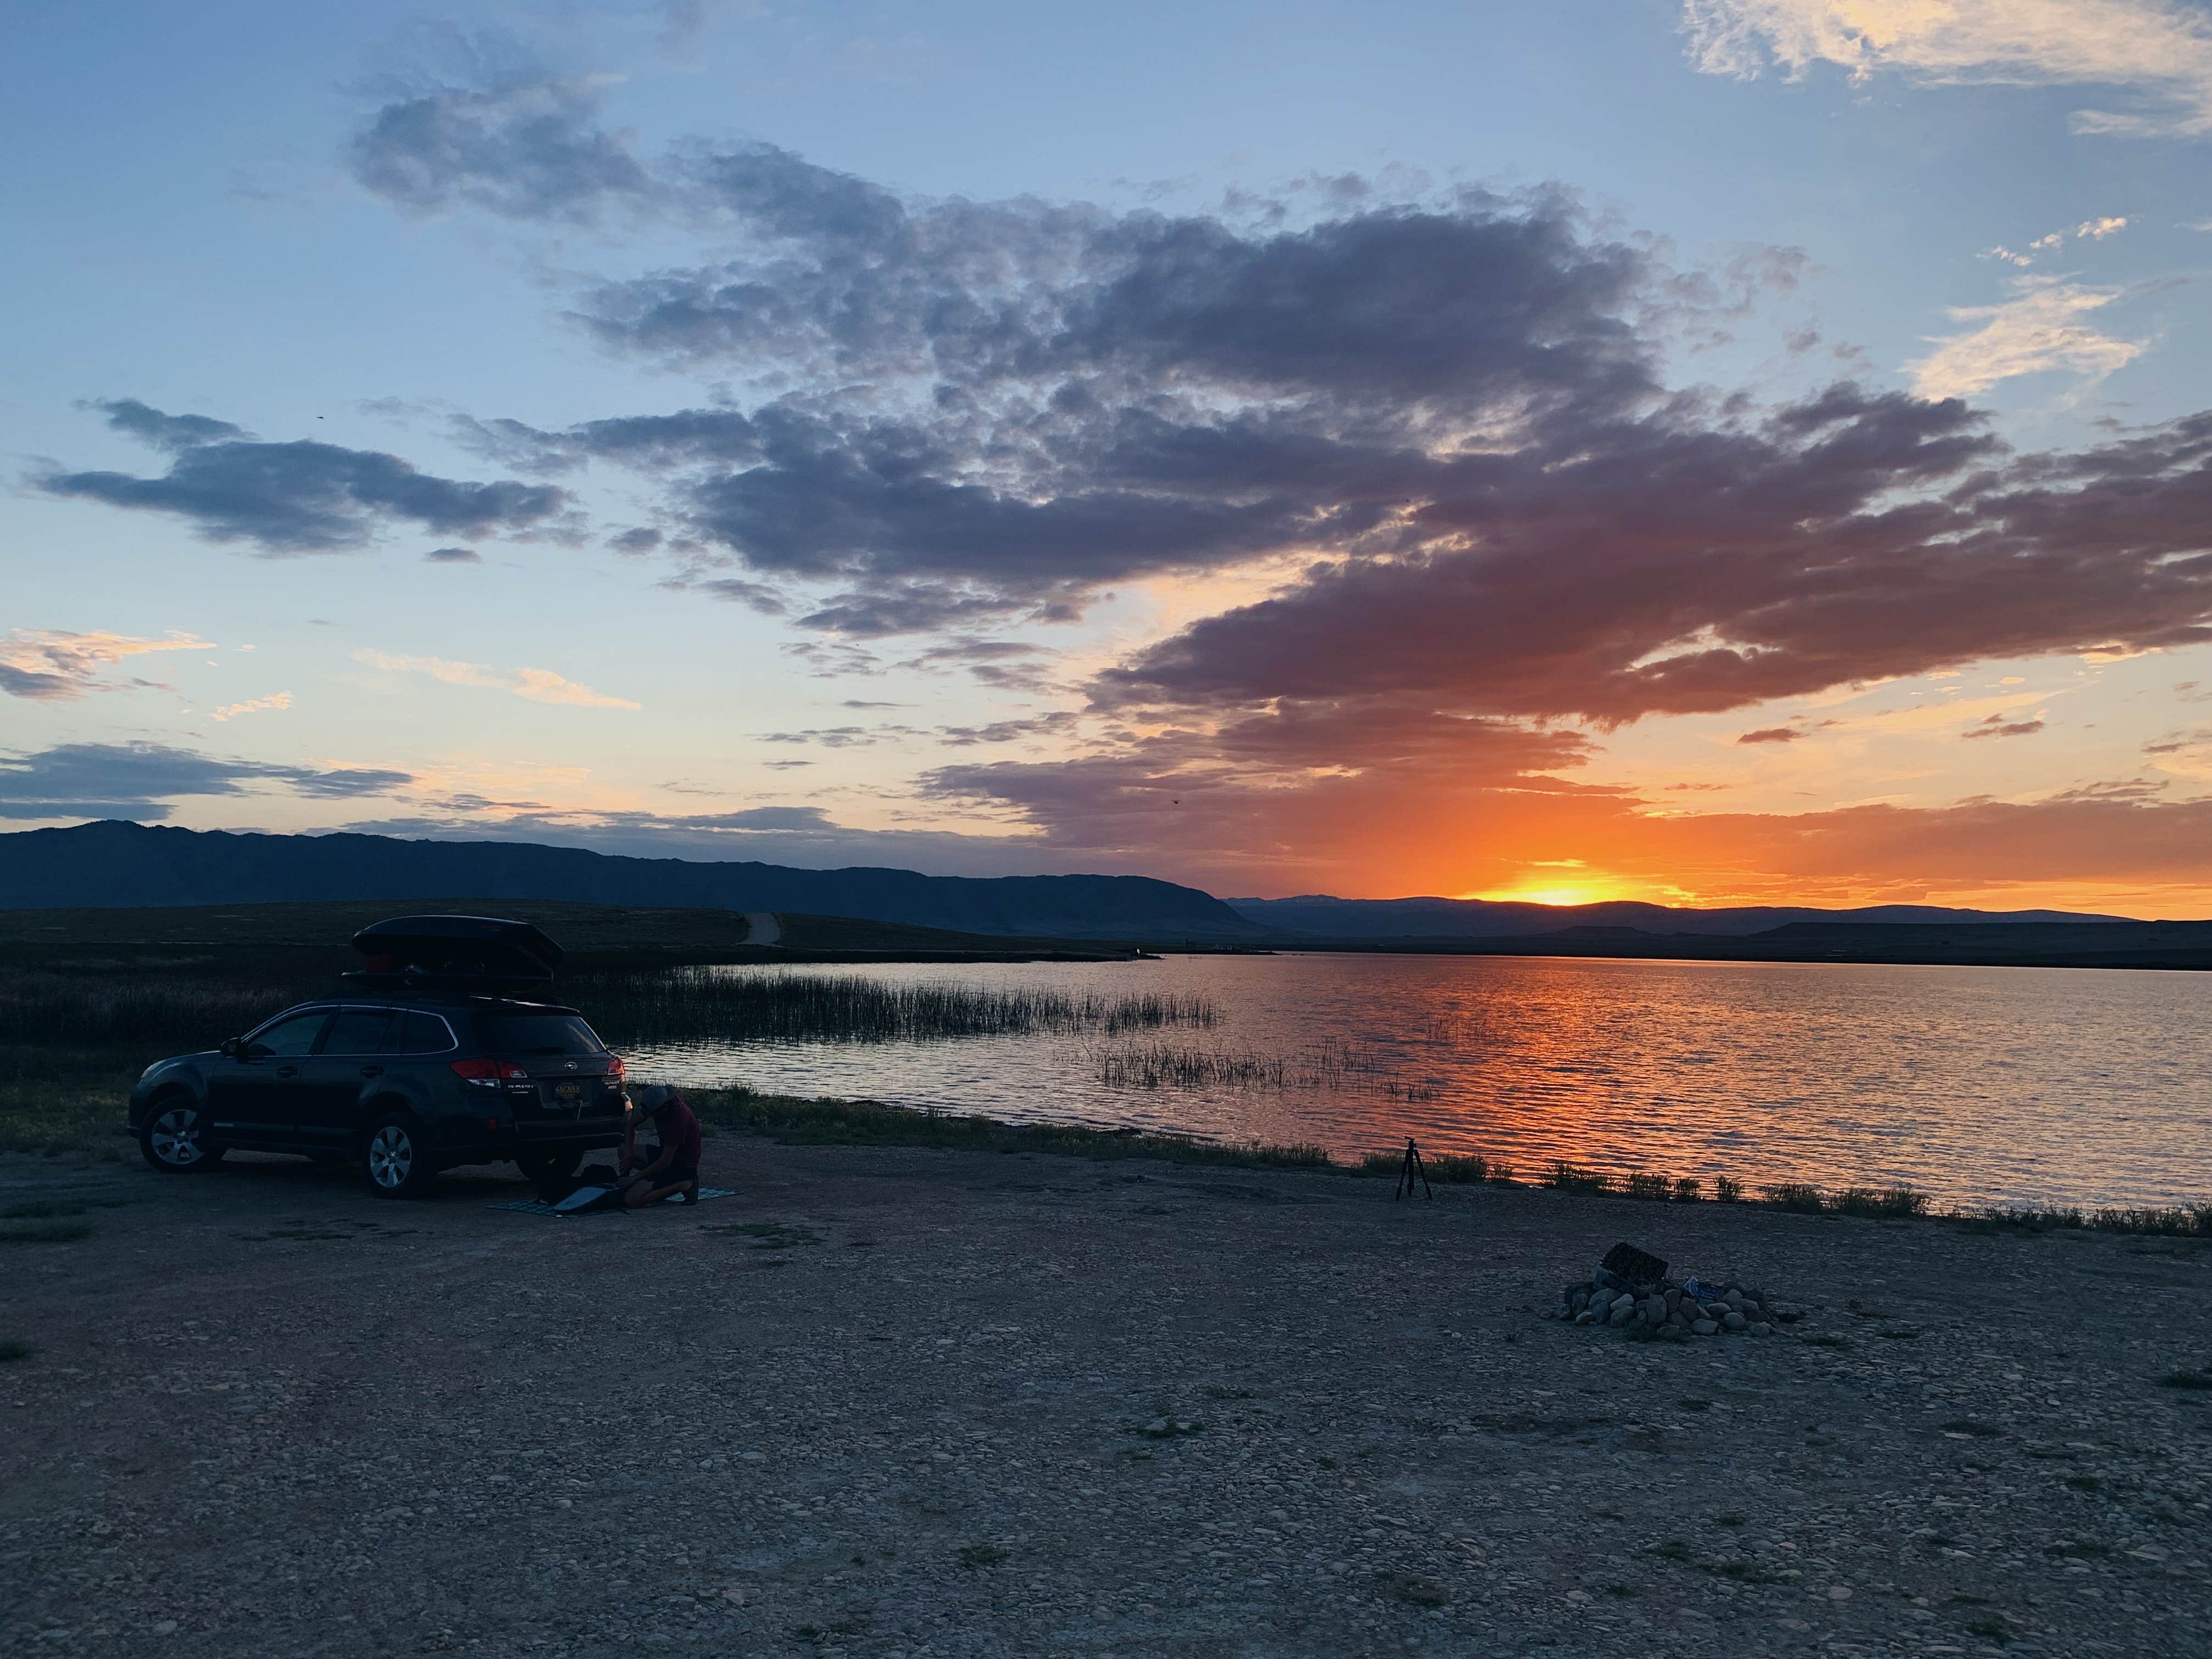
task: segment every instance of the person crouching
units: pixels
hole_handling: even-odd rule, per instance
[[[697,1203],[697,1170],[702,1151],[700,1124],[678,1090],[657,1084],[641,1090],[635,1103],[621,1158],[623,1204],[627,1207],[639,1207],[673,1197],[686,1204]],[[660,1138],[659,1151],[637,1147],[638,1133],[650,1121]]]

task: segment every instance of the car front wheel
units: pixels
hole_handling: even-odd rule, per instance
[[[213,1167],[222,1158],[222,1149],[213,1143],[208,1133],[209,1121],[202,1108],[190,1100],[175,1099],[155,1103],[140,1133],[141,1152],[149,1167],[164,1173],[198,1172]]]
[[[434,1174],[420,1126],[410,1114],[395,1111],[382,1117],[371,1126],[364,1145],[362,1162],[371,1188],[380,1196],[396,1199],[418,1197],[426,1191]]]

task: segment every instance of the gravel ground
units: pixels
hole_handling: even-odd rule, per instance
[[[43,1199],[115,1200],[80,1242],[0,1243],[0,1333],[39,1346],[0,1370],[0,1649],[10,1652],[601,1654],[635,1644],[720,1654],[1114,1655],[1985,1653],[2204,1655],[2212,1651],[2212,1395],[2158,1386],[2163,1374],[2212,1362],[2212,1253],[2187,1242],[2066,1234],[1978,1236],[1952,1228],[1463,1187],[1400,1204],[1377,1179],[928,1151],[779,1146],[726,1137],[709,1143],[706,1176],[742,1193],[701,1207],[552,1221],[488,1208],[525,1190],[499,1170],[454,1171],[422,1203],[380,1202],[341,1174],[291,1160],[237,1160],[204,1178],[161,1178],[131,1165],[0,1161],[0,1209]],[[1662,1345],[1545,1321],[1537,1311],[1622,1237],[1703,1273],[1737,1272],[1809,1312],[1785,1334]]]

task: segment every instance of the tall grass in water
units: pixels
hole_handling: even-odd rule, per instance
[[[981,988],[955,983],[893,984],[859,975],[787,973],[727,973],[708,969],[682,969],[574,975],[562,982],[563,997],[582,1009],[605,1038],[617,1047],[638,1042],[694,1039],[872,1042],[1100,1030],[1110,1035],[1172,1025],[1212,1026],[1218,1018],[1214,1004],[1202,997],[1152,994],[1116,997],[1041,989]]]
[[[1103,1053],[1098,1056],[1099,1081],[1111,1087],[1200,1089],[1212,1087],[1286,1087],[1288,1062],[1279,1057],[1224,1053],[1158,1044]]]
[[[238,1035],[320,988],[282,982],[269,975],[239,977],[189,970],[131,968],[100,974],[21,969],[0,970],[0,1042],[22,1042],[56,1047],[90,1047],[120,1042],[188,1049],[213,1047],[225,1037]]]
[[[1399,1061],[1373,1048],[1329,1036],[1292,1056],[1197,1048],[1161,1042],[1119,1049],[1101,1049],[1093,1056],[1098,1081],[1109,1087],[1152,1089],[1261,1088],[1370,1089],[1402,1098],[1433,1096],[1433,1090],[1415,1093],[1391,1080]],[[1211,1015],[1204,1020],[1188,1023],[1212,1024]]]

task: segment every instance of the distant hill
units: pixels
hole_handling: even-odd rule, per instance
[[[1139,952],[1138,945],[966,933],[852,918],[769,912],[777,927],[773,942],[757,939],[751,915],[720,909],[599,905],[567,901],[447,896],[434,901],[442,913],[506,917],[538,925],[568,953],[563,973],[612,961],[628,967],[661,959],[676,962],[1128,960]],[[314,953],[331,973],[361,965],[348,944],[355,933],[415,900],[358,899],[320,902],[183,906],[0,909],[0,961],[92,960],[128,951],[131,960],[280,953]]]
[[[0,834],[0,910],[448,898],[558,900],[641,907],[799,913],[819,917],[852,917],[975,934],[1034,939],[1255,939],[1264,930],[1201,890],[1145,877],[1086,875],[957,878],[879,867],[811,871],[757,863],[638,859],[524,842],[416,841],[364,835],[288,836],[206,831],[105,821],[64,829]]]
[[[1525,902],[1424,897],[1372,900],[1306,896],[1278,899],[1233,898],[1226,903],[1244,917],[1267,928],[1317,937],[1343,939],[1520,937],[1590,927],[1634,928],[1649,934],[1744,937],[1795,923],[1911,924],[2039,924],[2124,921],[2130,918],[2048,910],[1990,912],[1927,906],[1890,905],[1835,910],[1805,907],[1748,907],[1698,909],[1620,901],[1564,908]]]

